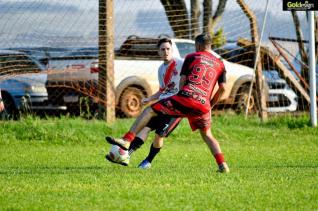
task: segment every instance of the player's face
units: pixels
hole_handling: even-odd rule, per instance
[[[172,55],[173,55],[172,51],[172,47],[170,43],[169,42],[165,42],[161,44],[159,48],[159,53],[160,57],[165,61],[163,62],[170,62],[172,59]]]

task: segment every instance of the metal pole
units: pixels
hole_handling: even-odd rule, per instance
[[[309,61],[310,81],[310,114],[312,127],[317,127],[317,112],[316,93],[316,70],[315,51],[315,37],[314,28],[315,30],[314,24],[315,26],[314,17],[314,11],[309,11],[309,25],[310,29],[309,46],[309,55],[310,57]]]

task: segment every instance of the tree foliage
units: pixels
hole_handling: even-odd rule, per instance
[[[194,38],[198,34],[202,32],[206,32],[211,33],[212,37],[217,36],[216,40],[224,40],[223,30],[218,30],[218,32],[214,34],[214,29],[224,12],[227,0],[220,1],[214,14],[213,15],[212,10],[213,0],[203,0],[203,12],[200,9],[199,0],[191,0],[190,21],[189,20],[189,15],[187,10],[186,5],[184,0],[160,0],[164,8],[171,27],[176,37],[181,38]],[[200,28],[200,17],[203,13],[203,20],[202,19],[203,25],[201,30]]]

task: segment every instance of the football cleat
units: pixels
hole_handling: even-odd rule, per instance
[[[217,172],[222,173],[229,173],[230,171],[230,170],[226,162],[224,162],[218,166],[218,168]]]
[[[111,137],[107,136],[106,139],[107,142],[111,144],[116,145],[120,147],[125,150],[128,150],[130,145],[130,143],[121,138],[119,139],[115,139]]]
[[[122,160],[115,160],[113,156],[112,157],[111,153],[108,154],[104,157],[109,161],[113,163],[119,164],[124,166],[128,166],[129,165],[130,157],[128,157]]]
[[[147,169],[151,168],[151,163],[147,160],[146,159],[142,161],[138,166],[138,168],[143,169]]]

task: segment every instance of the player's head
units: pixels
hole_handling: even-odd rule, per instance
[[[157,45],[160,57],[164,60],[165,63],[169,63],[172,59],[173,58],[172,43],[171,39],[167,38],[163,38],[158,41]]]
[[[202,51],[211,50],[212,39],[210,35],[206,33],[203,33],[201,34],[197,36],[196,35],[195,41],[196,51],[199,52],[197,51]]]

